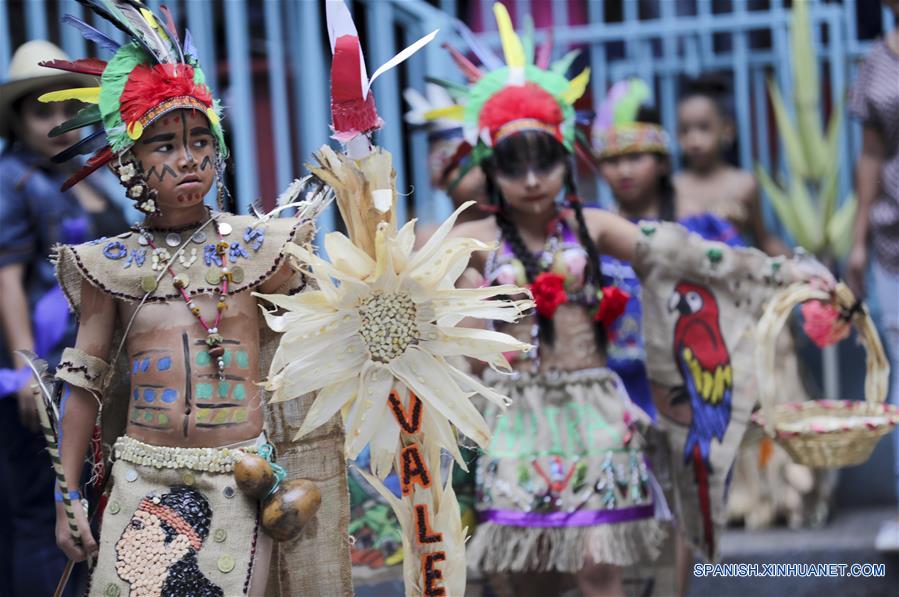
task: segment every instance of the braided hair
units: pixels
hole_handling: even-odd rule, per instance
[[[573,160],[564,147],[556,138],[545,132],[531,130],[511,135],[497,144],[492,155],[482,164],[487,180],[487,193],[492,206],[496,209],[494,216],[503,241],[507,243],[523,267],[528,282],[532,283],[543,270],[537,256],[528,249],[518,229],[508,215],[507,204],[495,180],[498,173],[514,176],[522,176],[533,163],[541,171],[547,171],[561,162],[566,166],[565,183],[566,197],[575,214],[578,240],[587,253],[588,263],[585,273],[585,284],[598,289],[602,284],[600,253],[589,232],[575,184]],[[538,313],[536,315],[540,341],[551,346],[554,341],[554,321]],[[603,351],[606,343],[606,334],[602,324],[596,321],[594,329],[597,346]]]

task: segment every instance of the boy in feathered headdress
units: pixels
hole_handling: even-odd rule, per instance
[[[268,370],[277,335],[265,327],[253,291],[291,294],[303,289],[304,279],[288,266],[285,248],[291,243],[306,244],[315,229],[310,219],[284,220],[210,212],[202,200],[215,182],[220,195],[226,150],[217,104],[207,87],[188,33],[181,41],[168,10],[160,21],[136,0],[80,0],[128,36],[124,45],[71,16],[65,18],[100,46],[115,53],[110,60],[50,61],[46,66],[100,77],[98,87],[51,92],[42,101],[79,99],[89,104],[57,132],[98,124],[102,127],[56,157],[60,161],[91,153],[84,168],[66,182],[67,187],[104,165],[111,167],[146,218],[129,233],[80,245],[58,247],[57,275],[81,323],[76,345],[64,352],[56,376],[64,382],[61,452],[67,487],[76,487],[98,411],[104,440],[113,460],[98,546],[81,507],[73,511],[79,537],[69,533],[62,503],[57,513],[58,545],[75,561],[100,553],[92,574],[90,594],[183,594],[226,595],[274,593],[335,595],[350,593],[348,544],[345,540],[348,511],[342,427],[334,420],[301,441],[291,441],[309,406],[299,401],[267,409],[259,383]],[[323,499],[315,515],[314,488],[305,483],[306,499],[292,502],[308,530],[299,540],[280,544],[275,555],[268,534],[284,537],[284,512],[291,514],[288,476],[312,479]],[[263,475],[250,493],[232,472],[255,453]],[[318,206],[309,202],[304,213],[314,215]],[[271,462],[277,450],[283,468]]]

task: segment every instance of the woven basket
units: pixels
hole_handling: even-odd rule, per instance
[[[848,287],[840,283],[832,293],[804,284],[795,284],[776,295],[767,306],[757,328],[756,369],[761,409],[752,418],[788,452],[796,463],[818,468],[836,468],[861,464],[868,459],[880,438],[891,431],[899,422],[899,408],[884,403],[889,383],[889,366],[879,337],[866,309],[852,310],[855,299]],[[850,322],[856,329],[866,353],[865,401],[824,400],[775,404],[776,382],[774,374],[775,341],[795,305],[811,300],[829,302],[844,312],[852,313]]]

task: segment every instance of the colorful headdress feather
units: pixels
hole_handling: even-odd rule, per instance
[[[632,78],[617,83],[610,88],[599,108],[593,126],[593,152],[596,159],[601,160],[620,155],[638,153],[655,153],[667,155],[670,151],[669,144],[669,137],[662,127],[654,123],[639,122],[637,118],[641,107],[652,99],[652,93],[648,85],[640,79]]]
[[[556,63],[550,64],[552,37],[548,35],[541,47],[535,47],[532,23],[526,23],[523,39],[515,32],[508,12],[502,3],[494,3],[494,10],[506,64],[486,72],[472,64],[464,55],[452,48],[448,48],[454,60],[469,80],[469,87],[461,89],[459,85],[436,80],[455,96],[463,107],[451,110],[440,109],[429,112],[425,116],[430,119],[456,118],[463,123],[467,142],[473,147],[471,164],[475,165],[490,155],[495,144],[507,135],[526,130],[543,130],[553,135],[570,151],[574,152],[576,139],[574,103],[584,94],[589,78],[589,67],[570,81],[565,75],[578,52],[570,53]]]
[[[71,61],[55,60],[42,63],[46,67],[100,77],[100,86],[57,91],[42,95],[39,101],[48,102],[74,99],[90,104],[74,117],[51,131],[51,136],[102,123],[103,130],[94,133],[54,157],[54,161],[62,162],[79,155],[95,152],[84,167],[63,184],[63,189],[67,189],[121,153],[127,151],[141,135],[144,129],[165,113],[178,109],[193,109],[201,111],[208,117],[220,157],[228,155],[220,120],[221,105],[213,99],[197,60],[196,51],[187,32],[182,46],[172,17],[165,5],[159,9],[166,19],[157,19],[149,9],[137,0],[77,0],[82,4],[123,32],[128,40],[122,44],[83,21],[67,14],[62,21],[75,27],[88,39],[103,49],[114,53],[109,61],[92,58]]]
[[[357,31],[350,12],[343,0],[326,0],[326,17],[332,56],[331,79],[331,107],[334,133],[333,137],[343,143],[348,143],[381,127],[383,123],[377,112],[371,87],[375,79],[401,63],[435,38],[438,31],[434,31],[418,40],[381,65],[369,78]]]

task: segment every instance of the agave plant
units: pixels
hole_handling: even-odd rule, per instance
[[[768,86],[777,126],[789,168],[789,176],[781,176],[777,183],[761,165],[756,165],[756,174],[762,188],[769,198],[780,221],[800,246],[822,259],[840,258],[848,252],[852,242],[852,230],[856,209],[856,200],[853,194],[838,205],[839,155],[840,131],[842,127],[843,105],[834,106],[825,134],[822,127],[823,117],[821,108],[818,69],[811,33],[811,25],[807,0],[796,0],[793,4],[791,31],[791,52],[794,88],[793,93],[795,118],[791,117],[778,86],[769,78]]]

